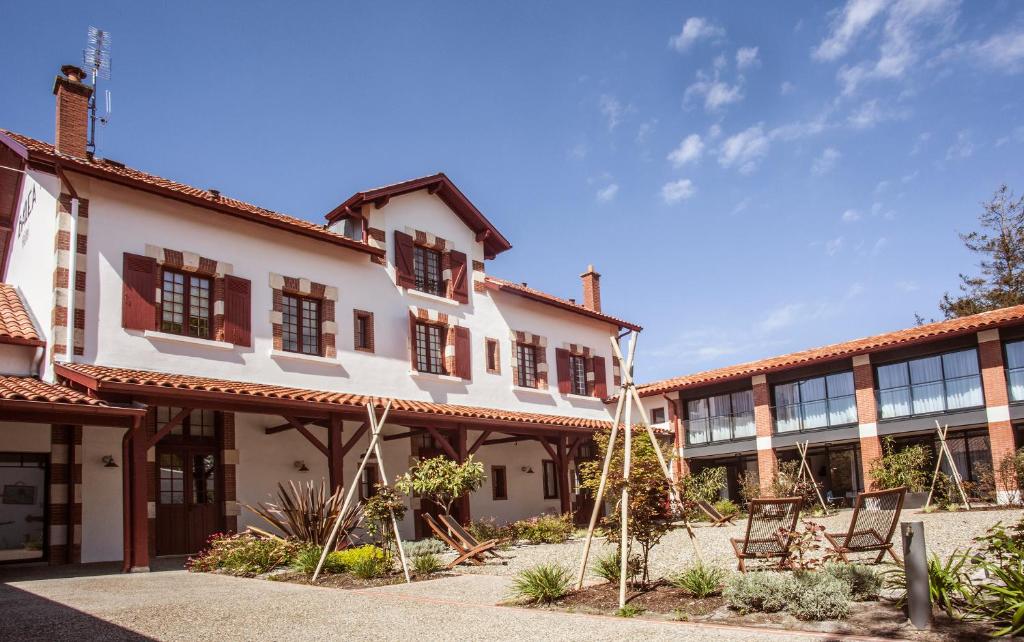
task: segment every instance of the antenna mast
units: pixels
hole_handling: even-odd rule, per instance
[[[90,130],[87,149],[91,154],[95,154],[97,120],[104,125],[108,122],[111,109],[111,101],[109,89],[105,98],[106,111],[104,116],[97,117],[97,91],[98,79],[109,80],[110,76],[111,61],[110,52],[111,37],[109,32],[90,26],[88,31],[87,46],[83,51],[83,59],[84,65],[92,80],[93,92],[89,100]]]

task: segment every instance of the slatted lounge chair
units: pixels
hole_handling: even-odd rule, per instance
[[[470,549],[480,546],[483,544],[479,541],[470,533],[453,517],[447,514],[441,514],[438,517],[442,525],[446,527],[451,535],[455,537],[465,548]],[[484,552],[485,554],[495,558],[502,558],[492,549]],[[498,544],[501,540],[491,540]]]
[[[892,538],[897,527],[907,489],[903,487],[896,488],[858,494],[853,514],[848,531],[844,533],[825,533],[825,537],[844,561],[849,561],[848,556],[853,553],[871,552],[878,551],[875,563],[880,563],[887,552],[898,565],[903,563],[893,550]]]
[[[457,558],[445,566],[450,569],[463,562],[468,562],[475,565],[484,565],[484,553],[491,550],[498,544],[494,540],[482,543],[474,547],[467,547],[451,537],[445,529],[439,525],[429,513],[423,513],[422,517],[436,537],[444,542],[457,553]]]
[[[701,499],[698,503],[699,508],[709,517],[712,523],[712,526],[716,527],[734,523],[734,515],[725,516],[720,513],[712,504]]]
[[[801,498],[796,497],[786,498],[765,498],[752,500],[749,504],[749,515],[746,533],[744,539],[730,538],[738,561],[738,570],[746,572],[745,561],[751,559],[769,559],[778,558],[784,561],[790,554],[788,533],[793,533],[800,512]],[[785,534],[780,533],[780,529],[785,529]]]

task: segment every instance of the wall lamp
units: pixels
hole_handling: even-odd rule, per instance
[[[534,474],[534,469],[533,471],[532,466],[523,466],[522,468],[521,466],[521,471],[528,474]]]
[[[294,467],[300,472],[308,472],[309,469],[303,460],[298,460],[294,462]]]
[[[113,455],[104,455],[101,460],[105,468],[117,468],[118,466],[114,459]]]

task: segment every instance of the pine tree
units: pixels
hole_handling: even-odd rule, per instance
[[[978,218],[981,230],[960,234],[960,238],[968,249],[982,256],[980,263],[980,275],[974,276],[960,275],[960,294],[955,297],[946,292],[938,305],[947,319],[970,315],[986,311],[1024,303],[1024,197],[1016,199],[1005,184],[998,188],[990,201],[983,204],[983,210]]]

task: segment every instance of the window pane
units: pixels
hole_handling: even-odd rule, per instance
[[[962,351],[946,354],[942,356],[944,376],[948,379],[980,374],[976,350],[971,349]]]
[[[776,406],[784,406],[797,403],[800,401],[799,383],[790,383],[775,386]]]
[[[161,331],[180,334],[184,333],[184,275],[166,270],[163,275],[161,298]]]
[[[800,407],[797,405],[790,405],[788,406],[778,406],[776,409],[776,423],[778,432],[787,432],[800,430]]]
[[[691,419],[707,418],[708,414],[708,410],[707,399],[701,399],[697,400],[692,400],[687,403],[688,417]]]
[[[1024,368],[1024,341],[1019,341],[1005,344],[1007,367],[1013,369],[1020,368]]]
[[[712,440],[717,441],[727,440],[731,439],[731,417],[727,416],[716,416],[711,419],[711,424]]]
[[[585,358],[578,356],[570,355],[571,390],[574,394],[587,396],[587,383],[585,363]]]
[[[705,418],[691,418],[687,424],[687,428],[689,439],[689,443],[694,444],[699,444],[706,443],[709,438],[709,420]]]
[[[727,416],[731,414],[731,406],[730,395],[726,394],[708,398],[709,414],[714,417],[723,416]]]
[[[832,399],[855,394],[854,381],[852,372],[844,372],[842,373],[832,374],[827,377],[828,396]]]
[[[946,388],[946,401],[948,409],[954,409],[967,408],[981,406],[983,402],[980,376],[976,375],[947,381]]]
[[[904,386],[908,386],[910,382],[907,364],[905,362],[901,363],[893,364],[877,367],[878,385],[880,389],[886,389]]]
[[[320,353],[319,347],[320,337],[319,308],[319,302],[314,300],[306,299],[301,299],[302,319],[302,352],[306,354],[317,355]]]
[[[818,377],[800,382],[799,387],[800,401],[804,402],[822,400],[826,398],[826,382],[824,377]]]
[[[854,396],[845,396],[838,398],[831,398],[829,401],[829,424],[833,426],[856,423],[857,417],[856,400]]]
[[[282,326],[282,348],[287,351],[297,352],[299,348],[299,306],[297,298],[289,296],[283,296],[283,303]]]
[[[1008,376],[1010,395],[1011,401],[1020,401],[1024,400],[1024,369],[1019,370],[1014,370],[1009,372]]]
[[[748,412],[752,413],[754,409],[752,391],[750,390],[737,393],[733,393],[731,401],[732,405],[732,412],[735,414],[747,413]]]
[[[904,387],[887,390],[880,390],[879,395],[881,408],[880,410],[882,418],[889,418],[909,415],[911,411],[911,393],[909,387]]]
[[[416,289],[440,296],[444,294],[441,280],[440,259],[440,253],[420,246],[414,246],[414,273],[416,284]]]
[[[756,435],[756,429],[753,411],[736,414],[734,420],[734,438],[750,437]]]
[[[537,386],[536,375],[536,354],[535,347],[529,345],[517,344],[518,386],[535,388]]]
[[[940,412],[944,410],[944,384],[940,381],[935,383],[927,383],[912,386],[913,406],[913,414],[922,414],[934,412]],[[911,371],[913,374],[913,367]]]
[[[941,357],[937,356],[923,359],[913,360],[909,362],[910,376],[911,382],[915,384],[938,381],[942,380],[942,362]]]
[[[828,426],[828,401],[822,400],[802,404],[803,410],[803,429],[809,429],[818,428]]]

